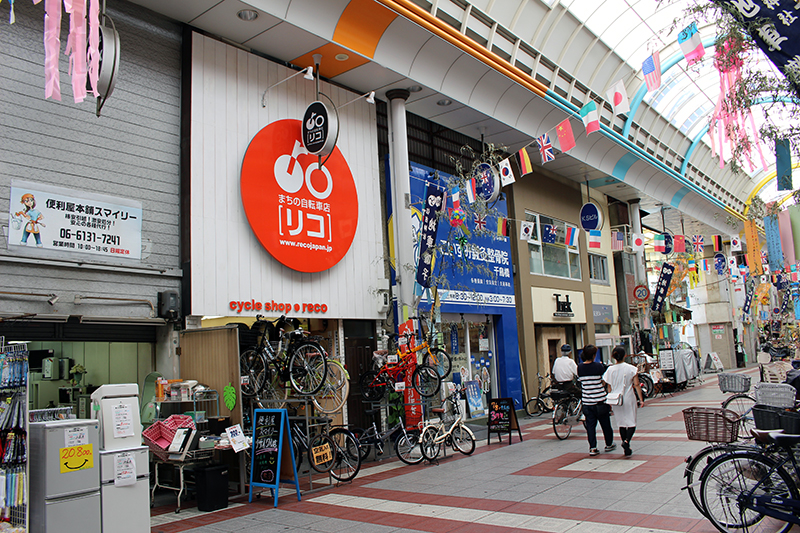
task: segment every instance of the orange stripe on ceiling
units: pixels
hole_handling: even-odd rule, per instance
[[[370,58],[374,57],[375,51],[381,37],[389,25],[398,15],[373,0],[351,0],[340,17],[333,36],[334,41],[350,49]]]
[[[368,62],[368,59],[357,54],[334,43],[328,43],[299,57],[292,60],[291,63],[301,67],[314,66],[313,54],[322,54],[322,59],[320,65],[320,72],[321,76],[329,79],[362,65]],[[336,56],[343,57],[346,55],[347,59],[336,59]]]

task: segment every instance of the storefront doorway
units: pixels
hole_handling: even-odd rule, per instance
[[[359,382],[359,378],[362,373],[372,368],[372,359],[373,353],[377,348],[377,341],[375,333],[375,321],[361,320],[344,320],[345,358],[345,364],[350,377],[350,391],[347,403],[348,417],[348,423],[362,428],[368,427],[372,422],[372,418],[364,414],[365,409],[369,408],[367,404],[363,403]]]
[[[482,399],[485,406],[487,397],[497,396],[498,392],[496,360],[496,347],[494,331],[494,319],[493,315],[468,314],[453,314],[443,313],[440,329],[446,351],[452,356],[452,372],[444,381],[465,383],[476,380],[484,393]]]

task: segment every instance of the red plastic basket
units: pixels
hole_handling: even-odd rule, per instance
[[[161,421],[157,421],[142,432],[142,436],[145,443],[154,454],[161,459],[165,459],[168,455],[167,451],[174,437],[175,430],[169,428]]]
[[[174,437],[174,432],[179,428],[185,428],[196,429],[196,427],[192,416],[188,415],[180,415],[176,414],[168,417],[163,423],[166,427],[172,430]]]

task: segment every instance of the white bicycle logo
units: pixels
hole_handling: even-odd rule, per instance
[[[275,162],[273,170],[276,181],[285,192],[291,194],[297,193],[305,183],[310,193],[319,200],[329,197],[332,191],[333,183],[332,177],[328,168],[324,166],[320,168],[316,161],[307,166],[304,172],[297,158],[300,155],[310,153],[296,140],[292,153],[281,155]],[[326,178],[326,186],[324,190],[320,191],[313,186],[311,178],[315,170],[321,170]],[[308,122],[314,121],[313,116]],[[324,121],[324,117],[318,116],[320,118]]]
[[[320,127],[325,123],[325,119],[322,115],[318,115],[314,111],[306,122],[306,127],[309,131],[315,127]],[[316,120],[315,118],[316,115]]]

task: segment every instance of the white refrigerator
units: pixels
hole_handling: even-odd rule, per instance
[[[61,420],[29,424],[30,513],[30,532],[35,533],[101,533],[100,496],[100,469],[98,453],[99,429],[97,420]]]
[[[150,531],[149,489],[149,464],[148,449],[145,445],[126,449],[105,450],[100,452],[102,527],[103,533],[146,533]]]

